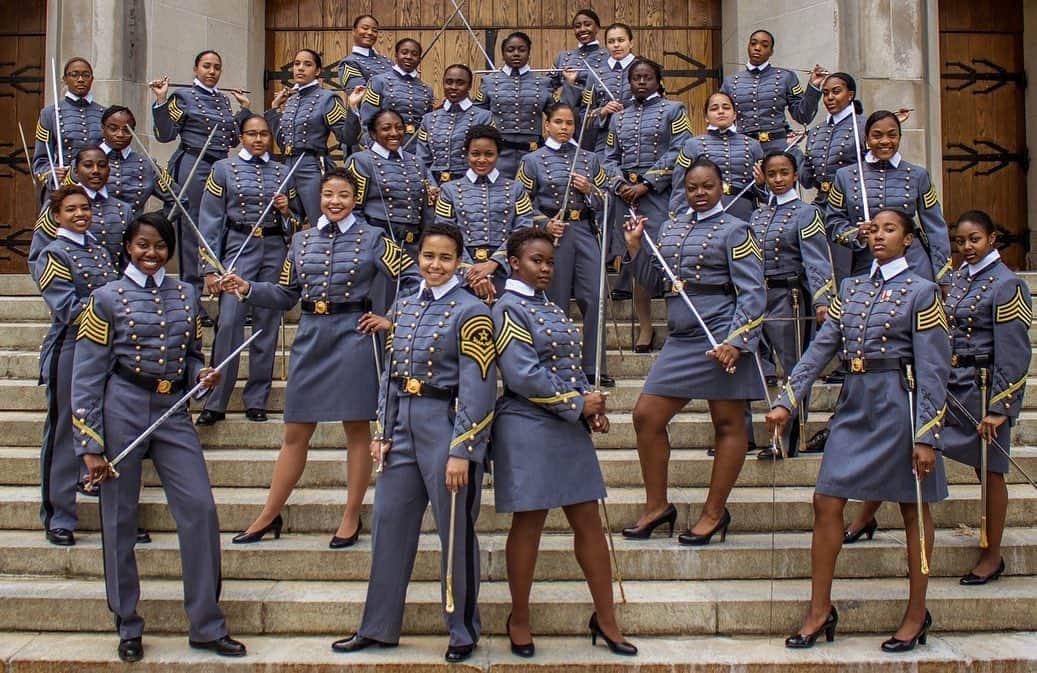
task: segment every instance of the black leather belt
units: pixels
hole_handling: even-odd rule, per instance
[[[788,133],[786,129],[775,129],[768,131],[756,131],[746,132],[745,134],[761,142],[768,142],[774,140],[786,139]]]
[[[175,394],[183,392],[184,388],[184,384],[182,379],[164,379],[143,374],[137,372],[120,362],[116,362],[113,372],[121,378],[145,390],[162,394]]]
[[[227,158],[227,152],[208,150],[203,156],[213,162]],[[201,148],[194,148],[182,142],[179,145],[179,149],[184,152],[197,156],[201,155]]]
[[[252,225],[248,225],[230,220],[226,220],[227,228],[246,234],[252,233],[251,235],[258,238],[277,236],[283,236],[284,233],[281,227],[277,225],[260,227],[253,232],[252,231]]]
[[[284,146],[283,156],[298,157],[308,154],[320,157],[326,156],[328,153],[326,149],[316,150],[318,149],[302,148],[288,146]]]
[[[853,374],[858,374],[876,371],[899,371],[903,369],[904,365],[910,363],[910,358],[889,357],[885,358],[874,358],[854,357],[841,362],[846,372]]]
[[[321,300],[313,301],[301,301],[300,305],[303,312],[319,315],[326,315],[356,312],[365,312],[370,310],[372,305],[370,299],[367,298],[355,301],[344,301],[338,302]]]
[[[420,236],[422,228],[421,224],[393,224],[391,234],[394,239],[399,243],[404,244],[415,244],[418,240]],[[368,217],[367,222],[382,229],[388,233],[390,232],[390,223],[383,219]]]
[[[757,196],[752,189],[745,189],[746,185],[738,186],[724,182],[722,189],[723,196],[736,196],[739,198],[745,199],[755,204],[757,199]]]
[[[951,363],[953,367],[974,367],[985,368],[991,366],[993,362],[993,354],[960,354],[954,353],[951,357]]]
[[[425,397],[451,402],[457,397],[457,389],[453,387],[442,387],[433,385],[414,378],[398,376],[394,376],[390,379],[399,387],[400,391],[409,395]]]
[[[696,283],[678,280],[677,283],[667,283],[666,288],[668,292],[678,293],[681,287],[688,295],[736,295],[735,286],[731,283],[713,284]]]
[[[764,284],[766,288],[784,288],[799,287],[801,284],[802,277],[798,275],[792,275],[788,276],[769,276],[764,278]]]
[[[502,147],[506,148],[530,152],[534,151],[540,147],[540,141],[536,140],[521,142],[502,140],[501,143]]]

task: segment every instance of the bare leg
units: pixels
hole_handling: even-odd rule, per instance
[[[906,611],[900,626],[894,636],[901,640],[909,640],[919,632],[925,619],[928,576],[921,572],[919,534],[916,502],[909,503],[900,503],[900,508],[904,523],[907,548],[909,575],[909,599]],[[928,503],[923,503],[923,512],[926,540],[927,558],[931,564],[934,535]]]
[[[832,608],[831,591],[837,557],[842,546],[843,532],[843,515],[846,499],[814,493],[813,499],[814,520],[811,550],[812,571],[811,576],[811,599],[809,611],[799,632],[804,635],[816,632],[826,620]]]
[[[357,530],[360,522],[359,518],[364,496],[370,482],[372,466],[372,459],[370,455],[370,444],[371,440],[370,427],[368,421],[343,421],[343,427],[346,435],[347,455],[347,501],[341,522],[335,535],[344,538],[352,536]]]
[[[506,546],[506,564],[509,588],[512,600],[512,606],[509,636],[519,645],[531,643],[532,639],[530,621],[529,598],[534,575],[541,534],[548,511],[544,510],[514,512]]]
[[[874,517],[877,511],[881,505],[881,501],[865,501],[857,515],[846,530],[851,533],[855,533],[865,528]]]
[[[636,435],[639,460],[646,492],[646,505],[645,510],[636,525],[644,525],[661,514],[668,507],[667,490],[667,483],[670,446],[667,431],[667,424],[673,417],[689,400],[641,393],[633,411],[633,422]]]
[[[269,524],[280,512],[302,474],[306,464],[309,442],[316,428],[316,423],[293,423],[289,422],[284,424],[284,439],[275,466],[268,495],[262,512],[246,531],[250,533],[257,531]]]
[[[637,339],[637,344],[642,345],[649,345],[652,333],[651,306],[651,297],[640,283],[635,282],[633,289],[633,304],[639,327],[639,331]]]
[[[1001,558],[1001,544],[1006,520],[1008,501],[1008,492],[1003,474],[988,471],[987,512],[987,535],[989,546],[983,550],[979,561],[972,571],[976,576],[987,576],[997,571]]]
[[[565,506],[563,510],[574,532],[574,550],[576,558],[588,583],[599,624],[604,634],[617,643],[625,640],[616,621],[613,598],[611,566],[607,543],[598,510],[598,502],[592,501]]]
[[[698,520],[691,530],[695,534],[706,534],[716,527],[723,515],[727,500],[745,460],[748,442],[745,425],[745,400],[713,400],[708,403],[715,432],[715,452],[708,493]]]

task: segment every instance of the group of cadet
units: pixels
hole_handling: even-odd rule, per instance
[[[150,82],[155,140],[180,143],[163,169],[138,145],[133,111],[93,101],[91,64],[76,57],[64,64],[65,97],[41,112],[32,164],[43,199],[29,254],[30,270],[54,316],[39,360],[49,406],[41,454],[42,522],[52,544],[75,545],[76,493],[99,493],[106,586],[124,661],[140,660],[144,652],[134,545],[148,538],[136,525],[143,457],[154,461],[179,533],[191,646],[240,657],[246,647],[229,636],[219,602],[220,531],[199,438],[185,409],[176,412],[116,467],[111,461],[188,391],[199,388],[198,426],[225,420],[247,324],[253,330],[243,402],[248,421],[265,422],[284,311],[302,309],[286,371],[283,441],[264,508],[233,543],[254,543],[283,532],[282,509],[300,476],[317,422],[342,422],[348,455],[347,505],[329,547],[346,549],[360,539],[362,498],[376,470],[369,597],[357,633],[332,644],[341,653],[397,645],[423,513],[430,504],[443,548],[441,569],[450,662],[469,659],[480,637],[478,518],[484,470],[493,462],[496,510],[514,513],[506,549],[512,608],[506,626],[514,655],[534,657],[529,592],[547,510],[563,507],[595,606],[587,628],[616,654],[637,654],[615,621],[609,556],[597,506],[607,495],[590,433],[608,431],[603,303],[629,298],[637,321],[636,354],[657,349],[650,299],[665,297],[668,331],[632,414],[647,498],[641,516],[621,533],[636,540],[676,526],[677,510],[668,500],[669,421],[692,399],[707,399],[715,434],[710,490],[678,542],[695,547],[724,539],[733,520],[725,505],[754,439],[749,403],[780,383],[759,457],[776,461],[805,449],[810,385],[836,361],[830,381],[842,382],[815,491],[812,607],[787,647],[810,647],[822,633],[831,641],[839,618],[829,596],[840,545],[875,535],[878,502],[899,502],[908,538],[910,597],[901,625],[882,649],[902,652],[924,641],[933,621],[925,607],[926,570],[934,535],[927,504],[948,496],[941,454],[975,467],[984,484],[987,547],[962,584],[982,584],[1001,575],[1010,428],[1019,411],[1029,362],[1030,292],[999,259],[994,225],[982,210],[963,214],[953,228],[964,263],[952,270],[950,237],[930,175],[898,152],[907,111],[863,113],[853,76],[814,66],[805,88],[794,71],[771,65],[775,36],[762,29],[749,36],[747,63],[707,99],[698,136],[683,104],[666,96],[660,64],[634,55],[634,30],[581,8],[571,22],[578,45],[557,55],[551,70],[530,68],[531,37],[516,31],[501,41],[502,66],[484,75],[476,92],[468,65],[452,64],[442,72],[443,101],[420,76],[422,44],[404,37],[390,58],[377,52],[378,20],[366,14],[353,21],[353,51],[336,63],[340,89],[324,87],[322,54],[302,48],[266,114],[253,113],[244,91],[218,89],[223,62],[214,50],[196,56],[193,84],[172,89],[166,76]],[[203,355],[204,293],[219,297],[209,367]],[[869,500],[863,515],[844,528],[846,499]],[[329,141],[342,148],[345,165],[336,167]],[[569,320],[570,300],[581,312],[582,329]],[[144,213],[151,196],[162,201],[162,212]],[[606,266],[619,273],[610,291]],[[178,277],[164,270],[175,256]]]

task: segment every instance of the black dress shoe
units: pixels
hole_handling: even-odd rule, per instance
[[[247,420],[255,422],[264,422],[269,419],[265,410],[260,408],[248,408],[245,413]]]
[[[120,640],[118,647],[118,655],[120,660],[131,663],[139,661],[143,658],[143,651],[142,638],[138,637],[136,638],[125,638]]]
[[[823,452],[830,433],[829,429],[826,427],[813,435],[807,442],[803,451],[807,453],[818,452]]]
[[[653,351],[655,347],[656,335],[655,329],[653,327],[651,334],[651,341],[647,344],[634,343],[633,352],[641,354],[649,353]]]
[[[358,518],[358,524],[354,533],[348,537],[340,537],[336,535],[333,535],[329,543],[329,548],[334,549],[338,549],[347,548],[355,545],[358,540],[362,526],[362,520]]]
[[[777,376],[771,375],[765,377],[765,382],[768,387],[774,387],[778,385],[778,381]]]
[[[47,541],[56,546],[75,546],[75,539],[74,534],[71,530],[63,528],[56,528],[46,530],[46,537]]]
[[[152,538],[147,530],[143,528],[137,528],[136,537],[136,544],[148,544],[152,542]]]
[[[985,576],[979,576],[971,572],[959,580],[960,585],[971,586],[982,585],[998,579],[1005,572],[1005,563],[1002,557],[998,568],[992,574]]]
[[[782,460],[783,457],[782,453],[771,446],[767,446],[759,451],[756,455],[757,460]]]
[[[731,515],[725,506],[723,515],[717,524],[712,530],[705,534],[695,534],[691,530],[678,536],[678,543],[685,546],[702,546],[710,544],[712,537],[719,532],[720,534],[720,542],[726,541],[726,533],[731,521]]]
[[[747,453],[753,453],[758,451],[758,447],[754,441],[749,441],[747,444]],[[716,456],[716,448],[712,446],[706,449],[707,456],[714,457]]]
[[[99,497],[99,488],[95,487],[88,489],[86,483],[82,481],[78,481],[76,485],[76,491],[81,494],[85,496],[92,497]]]
[[[445,660],[449,663],[459,663],[468,660],[476,648],[476,643],[471,643],[473,644],[458,646],[452,645],[448,646],[445,656]]]
[[[892,637],[883,642],[881,646],[882,651],[889,653],[899,653],[908,652],[914,649],[917,644],[926,644],[928,632],[932,625],[932,617],[927,609],[926,614],[922,626],[917,634],[909,640],[902,640]]]
[[[610,294],[610,298],[614,301],[621,301],[628,300],[632,298],[632,294],[630,291],[618,289],[613,289]]]
[[[600,377],[600,386],[610,388],[615,387],[616,383],[615,379],[611,376],[603,373]],[[595,378],[591,377],[592,382]]]
[[[817,638],[822,632],[825,634],[826,642],[833,642],[838,621],[838,614],[834,606],[832,606],[829,614],[821,626],[815,632],[808,634],[797,633],[785,639],[785,647],[792,649],[804,649],[813,647]]]
[[[200,318],[200,322],[203,327],[210,328],[214,326],[214,321],[209,315],[204,315]]]
[[[856,531],[844,530],[843,545],[852,544],[858,542],[862,536],[867,536],[868,540],[872,540],[877,529],[877,520],[873,517],[864,527]]]
[[[336,652],[345,653],[350,653],[359,651],[373,646],[377,646],[383,648],[389,648],[396,647],[396,643],[385,643],[364,637],[354,633],[353,635],[343,639],[337,640],[332,643],[332,650]]]
[[[651,537],[655,529],[664,524],[669,524],[669,537],[673,536],[675,522],[677,517],[677,511],[674,505],[670,504],[661,514],[654,519],[643,525],[623,528],[621,532],[624,538],[633,539],[647,539]]]
[[[603,639],[612,653],[627,656],[635,656],[638,652],[637,647],[628,642],[623,641],[617,642],[610,639],[603,631],[600,626],[595,611],[590,618],[588,627],[591,633],[592,645],[596,645],[597,638],[599,637]]]
[[[261,541],[267,533],[272,532],[275,539],[279,539],[283,526],[283,518],[279,513],[268,525],[257,531],[250,533],[244,531],[236,535],[232,539],[232,543],[237,544],[249,544]]]
[[[243,323],[245,327],[251,327],[253,324],[253,319],[251,314],[247,314],[244,319],[244,323]]]
[[[216,640],[210,641],[199,641],[189,640],[190,647],[197,649],[202,649],[211,651],[221,656],[230,657],[241,657],[245,656],[247,652],[244,644],[227,635]]]
[[[509,613],[506,622],[506,631],[509,638],[511,652],[517,656],[524,658],[532,658],[535,654],[535,643],[531,641],[525,644],[517,644],[511,636],[510,627],[511,613]]]
[[[225,412],[221,412],[203,409],[200,413],[196,421],[196,425],[201,426],[209,426],[213,425],[217,422],[222,421],[226,418]]]

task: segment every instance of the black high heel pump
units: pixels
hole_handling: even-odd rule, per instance
[[[602,630],[598,622],[597,616],[595,611],[590,618],[588,627],[591,633],[592,645],[596,645],[597,638],[599,637],[603,639],[612,653],[625,656],[635,656],[638,652],[637,647],[630,643],[625,641],[617,642],[610,639]]]
[[[797,633],[785,639],[785,647],[792,649],[804,649],[813,647],[816,640],[822,632],[825,634],[826,642],[833,642],[838,621],[838,614],[835,607],[832,606],[829,614],[822,625],[815,632],[808,634],[803,634]]]
[[[630,539],[647,539],[651,537],[655,529],[664,524],[669,524],[669,537],[673,536],[674,528],[677,515],[677,511],[674,505],[670,504],[658,517],[641,526],[635,526],[623,528],[621,532],[624,537]]]
[[[279,539],[283,528],[283,521],[282,517],[279,513],[268,525],[259,530],[252,533],[242,532],[234,536],[232,540],[233,544],[248,544],[258,542],[262,540],[266,534],[272,532],[275,539]]]

